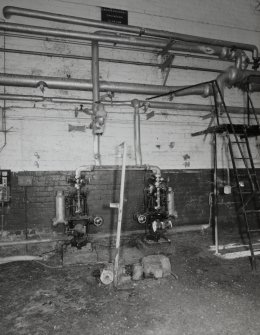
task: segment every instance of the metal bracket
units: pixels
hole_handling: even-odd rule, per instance
[[[176,43],[176,40],[174,39],[170,39],[169,41],[159,54],[160,57],[161,55],[161,66],[160,64],[161,71],[163,75],[163,86],[165,86],[167,81],[172,64],[173,60],[175,56],[173,53],[169,52],[170,48],[171,50],[172,45]]]
[[[170,39],[168,43],[166,45],[162,50],[160,53],[160,55],[164,56],[165,54],[169,53],[169,51],[172,46],[172,45],[176,43],[176,40],[174,39]]]
[[[165,53],[159,55],[161,55],[161,59],[162,63],[161,62],[160,68],[162,73],[163,79],[163,86],[165,86],[168,78],[175,55],[171,53],[167,52]]]

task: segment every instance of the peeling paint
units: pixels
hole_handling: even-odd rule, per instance
[[[183,157],[184,160],[189,160],[190,158],[191,157],[187,154],[183,155]]]

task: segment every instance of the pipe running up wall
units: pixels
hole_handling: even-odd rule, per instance
[[[142,165],[142,160],[141,143],[141,139],[140,120],[140,104],[139,100],[135,99],[133,100],[132,101],[132,105],[134,109],[134,140],[135,160],[135,164],[138,165]]]
[[[28,17],[52,21],[85,26],[94,27],[100,29],[105,29],[124,32],[140,36],[144,35],[149,36],[166,39],[183,41],[189,43],[204,44],[212,46],[220,46],[229,48],[234,49],[239,49],[246,50],[252,52],[252,59],[258,59],[259,55],[258,49],[255,45],[243,43],[239,43],[235,42],[208,38],[191,35],[170,32],[168,31],[159,30],[147,28],[143,28],[129,25],[117,25],[117,24],[101,22],[96,20],[65,15],[58,14],[47,12],[28,9],[10,6],[6,6],[3,10],[4,17],[9,18],[14,15],[19,16]]]
[[[92,109],[94,112],[95,108],[95,104],[99,102],[100,98],[99,77],[99,50],[98,43],[96,42],[92,42],[92,60],[91,67],[92,75],[92,79],[93,91],[92,89],[93,95],[93,102]],[[98,135],[93,133],[93,149],[94,155],[95,165],[101,165],[100,144],[100,136],[102,135]]]

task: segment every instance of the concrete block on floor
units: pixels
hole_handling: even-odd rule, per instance
[[[142,263],[144,275],[145,278],[153,277],[156,278],[160,278],[168,276],[171,274],[171,266],[169,258],[164,255],[150,255],[142,258]]]

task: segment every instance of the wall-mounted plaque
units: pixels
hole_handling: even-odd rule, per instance
[[[128,11],[116,9],[111,8],[101,7],[101,21],[106,22],[121,24],[123,24],[127,25],[128,23]]]

